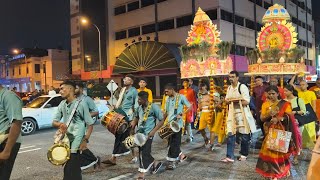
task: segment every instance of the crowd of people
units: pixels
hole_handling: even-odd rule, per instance
[[[81,171],[90,167],[99,168],[101,163],[112,165],[116,165],[118,157],[132,154],[132,163],[139,161],[137,179],[145,179],[145,173],[149,171],[154,175],[164,164],[166,170],[174,170],[180,162],[187,160],[188,156],[182,152],[181,147],[182,135],[187,134],[187,142],[192,142],[194,138],[192,127],[198,130],[203,138],[205,148],[212,150],[219,148],[226,142],[226,156],[219,161],[232,164],[235,160],[246,161],[249,155],[249,151],[252,134],[260,128],[262,132],[260,152],[255,171],[266,178],[277,179],[290,176],[290,166],[299,164],[298,158],[303,149],[314,149],[317,135],[316,126],[318,118],[311,115],[318,113],[317,107],[320,90],[320,79],[317,80],[316,85],[308,90],[306,81],[300,79],[299,86],[295,84],[295,75],[284,88],[280,87],[277,77],[271,77],[268,84],[264,82],[264,78],[260,76],[255,76],[255,84],[251,97],[249,87],[239,82],[239,73],[233,70],[227,75],[230,83],[225,92],[218,88],[210,95],[209,86],[207,80],[201,80],[198,86],[193,83],[192,79],[183,80],[182,87],[178,92],[175,85],[170,83],[165,86],[163,100],[161,106],[153,103],[152,90],[147,88],[147,80],[143,78],[139,79],[139,89],[133,88],[135,77],[129,74],[123,79],[123,86],[120,90],[116,104],[110,106],[110,110],[124,116],[129,126],[123,133],[115,133],[113,152],[110,158],[102,159],[97,156],[87,147],[93,128],[94,121],[92,118],[99,113],[93,101],[89,96],[83,94],[84,84],[64,81],[60,86],[60,94],[64,99],[58,107],[53,119],[53,127],[58,128],[61,133],[65,133],[70,141],[71,156],[64,166],[64,179],[82,179]],[[21,145],[20,132],[22,117],[22,103],[20,97],[0,85],[0,173],[1,179],[9,179],[15,159]],[[168,151],[165,163],[154,159],[152,155],[152,142],[156,133],[164,126],[173,122],[177,123],[181,129],[168,137]],[[290,132],[287,151],[280,151],[272,149],[269,139],[271,135],[275,130]],[[143,145],[138,147],[138,155],[133,147],[128,149],[123,142],[127,137],[137,133],[145,134],[147,140]],[[240,146],[240,155],[235,157],[235,146]],[[207,137],[206,129],[209,129],[210,137]],[[294,159],[290,162],[291,155]]]

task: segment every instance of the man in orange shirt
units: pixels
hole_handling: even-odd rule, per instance
[[[152,91],[150,89],[146,88],[147,82],[148,81],[144,78],[140,78],[139,85],[140,88],[137,89],[138,93],[141,91],[144,91],[148,93],[148,102],[152,103],[153,102],[153,98]]]
[[[187,139],[187,142],[192,141],[193,141],[193,137],[191,128],[191,124],[193,121],[197,111],[197,103],[195,91],[191,88],[189,86],[189,82],[188,80],[184,80],[183,82],[183,86],[184,88],[179,91],[179,94],[181,94],[185,96],[192,106],[191,110],[187,113],[183,114],[183,118],[185,125],[185,129],[186,129],[189,136],[189,139]]]

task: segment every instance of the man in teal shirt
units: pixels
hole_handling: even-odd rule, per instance
[[[132,125],[134,128],[138,124],[137,131],[139,133],[141,133],[147,136],[147,140],[145,144],[141,147],[139,147],[139,167],[138,171],[140,172],[139,177],[140,179],[144,179],[144,174],[152,168],[152,173],[156,173],[162,165],[160,161],[157,165],[154,159],[151,154],[151,149],[153,138],[158,129],[162,127],[164,120],[163,114],[159,106],[148,101],[148,93],[144,91],[138,92],[138,100],[139,106],[136,110],[134,116],[134,120],[132,121]],[[156,124],[156,119],[160,120],[158,124]]]
[[[0,84],[0,180],[9,180],[15,160],[21,144],[21,126],[23,118],[22,113],[22,102],[20,98],[13,92],[8,90]]]
[[[137,96],[137,92],[136,88],[132,87],[132,86],[134,82],[134,76],[130,74],[127,74],[123,80],[124,84],[124,86],[121,90],[118,101],[117,102],[115,107],[115,111],[127,117],[128,121],[131,122],[132,120],[135,109],[138,107]],[[122,142],[130,135],[131,128],[128,128],[124,133],[120,134],[116,133],[115,136],[114,148],[113,150],[112,157],[113,158],[102,161],[102,163],[107,164],[116,165],[116,158],[122,156],[130,154],[130,150],[128,150]],[[137,161],[137,157],[135,157],[134,150],[132,150],[132,154],[133,158],[130,162],[134,163]]]
[[[175,88],[173,84],[170,83],[165,86],[165,94],[169,96],[168,97],[166,101],[165,110],[165,118],[168,117],[168,123],[170,123],[174,121],[178,122],[179,126],[179,127],[183,127],[183,121],[181,118],[183,113],[186,113],[191,110],[191,105],[188,101],[185,96],[176,92],[175,93],[174,87]],[[181,137],[182,131],[180,128],[180,132],[175,133],[169,137],[169,147],[167,159],[169,162],[166,168],[167,170],[171,170],[175,169],[175,162],[178,161],[182,161],[186,160],[187,156],[183,154],[180,148],[181,144]],[[188,107],[187,112],[183,112],[184,105]]]
[[[84,86],[82,82],[76,84],[75,95],[76,93],[77,98],[87,104],[91,117],[96,117],[98,118],[99,111],[92,98],[84,94],[83,93]],[[95,167],[93,168],[100,167],[100,157],[96,156],[87,148],[85,150],[84,149],[80,155],[80,158],[81,170],[84,170],[93,166]],[[88,127],[87,125],[87,131],[85,137],[85,139],[89,139],[93,130],[93,125],[89,125]]]
[[[77,103],[77,99],[75,95],[75,90],[76,86],[73,82],[69,81],[64,81],[60,86],[60,94],[65,100],[61,101],[54,115],[53,122],[53,127],[59,128],[61,132],[66,134],[70,142],[71,152],[70,158],[67,162],[64,167],[64,180],[68,180],[73,179],[81,180],[82,178],[81,172],[80,165],[79,155],[82,150],[86,149],[88,140],[86,136],[85,137],[86,128],[85,124],[90,125],[95,124],[89,112],[89,109],[84,101],[80,101],[77,107],[75,107]],[[74,108],[76,108],[76,110],[73,116],[69,126],[66,124]]]

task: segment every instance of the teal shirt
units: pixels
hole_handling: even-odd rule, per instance
[[[124,94],[122,102],[120,106],[121,109],[128,115],[129,119],[129,121],[131,121],[133,116],[134,109],[136,109],[138,107],[137,98],[138,91],[134,87],[130,87]]]
[[[13,92],[4,88],[0,90],[0,134],[4,134],[6,130],[10,127],[13,120],[21,121],[23,120],[22,111],[23,104],[20,98]],[[16,142],[21,144],[21,131],[20,134]]]
[[[86,103],[88,108],[89,108],[89,112],[98,112],[98,109],[95,103],[94,104],[94,100],[90,97],[86,95],[83,94],[77,98],[83,101]]]
[[[71,146],[71,151],[72,153],[76,153],[79,148],[80,145],[85,134],[86,129],[85,124],[90,125],[94,124],[94,122],[89,112],[89,109],[84,101],[81,101],[78,106],[76,111],[67,130],[67,135],[69,139]],[[59,105],[54,115],[53,121],[62,121],[63,123],[67,123],[69,117],[75,105],[77,100],[75,100],[68,104],[66,100],[63,100]]]
[[[168,97],[166,103],[165,111],[167,114],[168,119],[168,123],[169,123],[174,120],[177,115],[181,113],[183,113],[184,107],[185,106],[187,106],[188,109],[191,105],[184,95],[177,93],[176,94],[174,97]],[[178,101],[177,113],[176,114],[174,113],[176,98],[177,100],[178,94],[180,97]],[[183,126],[183,122],[182,119],[177,120],[181,128]]]
[[[155,104],[152,103],[148,116],[148,117],[144,123],[144,116],[147,108],[146,106],[144,110],[142,106],[139,106],[135,112],[135,118],[139,119],[138,120],[138,132],[142,133],[146,135],[147,135],[153,130],[156,125],[156,120],[162,121],[164,117],[162,112],[159,106]]]

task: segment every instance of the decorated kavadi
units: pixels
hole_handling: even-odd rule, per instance
[[[269,7],[262,19],[264,25],[258,35],[257,40],[257,49],[252,50],[248,51],[246,55],[249,63],[247,75],[274,75],[278,74],[280,75],[302,73],[307,73],[307,68],[305,64],[303,59],[304,51],[296,46],[297,38],[297,34],[294,27],[290,21],[289,23],[290,18],[289,14],[286,9],[282,6],[277,4],[272,5],[274,6]]]
[[[231,49],[232,43],[226,42],[221,42],[220,37],[220,33],[217,29],[217,25],[213,24],[208,15],[200,8],[199,8],[195,16],[191,29],[188,33],[188,36],[186,40],[187,44],[180,47],[180,52],[182,57],[182,61],[180,65],[181,74],[181,78],[205,77],[219,75],[225,75],[233,70],[233,66],[232,59],[228,56]]]

